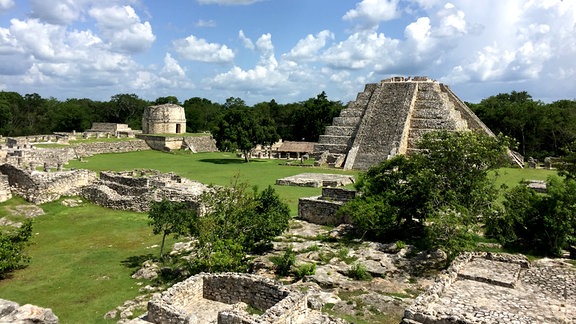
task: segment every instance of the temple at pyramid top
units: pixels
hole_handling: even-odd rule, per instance
[[[408,154],[415,149],[415,143],[426,132],[441,130],[459,131],[464,130],[477,130],[495,136],[490,130],[451,90],[448,86],[426,77],[395,77],[373,84],[367,84],[363,92],[341,112],[339,117],[334,118],[332,126],[327,127],[324,135],[320,136],[319,141],[313,149],[321,161],[346,169],[366,169],[398,154]]]

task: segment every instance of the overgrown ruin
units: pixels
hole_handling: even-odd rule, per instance
[[[351,102],[333,121],[333,125],[326,128],[325,134],[320,136],[319,142],[314,149],[315,154],[320,157],[320,163],[328,163],[335,167],[347,169],[366,169],[398,154],[408,154],[415,149],[415,144],[425,133],[440,130],[456,131],[473,130],[494,136],[490,130],[451,90],[448,86],[426,77],[395,77],[372,84],[367,84],[363,92],[359,93],[355,101]]]

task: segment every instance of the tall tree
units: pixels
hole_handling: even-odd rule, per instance
[[[293,135],[297,140],[317,142],[320,135],[324,134],[326,126],[331,125],[333,118],[338,116],[341,110],[344,108],[341,102],[337,101],[329,101],[325,92],[324,91],[315,98],[311,98],[303,102],[301,108],[295,111],[293,123]]]
[[[226,110],[216,125],[212,130],[212,134],[216,141],[219,149],[223,151],[231,151],[240,150],[243,154],[246,162],[249,162],[249,157],[251,150],[255,148],[257,144],[265,145],[269,145],[279,140],[275,125],[273,121],[265,116],[258,116],[253,109],[241,105],[231,107]]]
[[[149,225],[152,226],[153,234],[162,234],[162,241],[160,249],[160,258],[163,258],[163,254],[166,236],[173,234],[177,237],[177,236],[186,234],[196,214],[186,202],[175,202],[164,199],[161,201],[152,203],[149,213]]]

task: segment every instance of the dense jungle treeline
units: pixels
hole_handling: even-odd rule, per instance
[[[201,132],[213,130],[228,110],[249,110],[262,118],[272,121],[280,138],[287,140],[317,141],[319,136],[345,106],[342,102],[329,100],[324,92],[301,102],[280,104],[273,100],[249,106],[240,98],[230,97],[223,103],[213,102],[205,98],[193,97],[181,102],[174,96],[161,97],[153,101],[147,101],[134,94],[118,94],[111,97],[109,101],[96,101],[88,99],[68,99],[63,101],[53,98],[43,98],[36,93],[23,95],[13,92],[0,92],[0,134],[7,136],[15,136],[63,132],[75,130],[82,131],[90,128],[93,122],[108,122],[128,124],[132,129],[141,129],[141,117],[144,108],[148,105],[170,103],[179,104],[185,108],[187,119],[187,132]],[[518,151],[526,157],[543,158],[547,156],[563,156],[563,149],[576,140],[576,100],[561,100],[550,103],[545,103],[535,100],[526,92],[513,92],[506,94],[500,94],[486,98],[479,103],[467,103],[482,121],[496,134],[502,133],[515,139],[518,143]]]

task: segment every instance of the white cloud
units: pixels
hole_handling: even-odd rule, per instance
[[[13,8],[15,4],[14,1],[15,0],[0,0],[0,13],[8,11]]]
[[[242,29],[239,32],[239,37],[243,43],[245,48],[250,49],[252,49],[251,50],[255,48],[254,43],[247,37],[245,35]]]
[[[204,39],[200,39],[191,34],[187,38],[174,41],[174,47],[177,53],[183,58],[187,60],[198,61],[212,63],[227,63],[232,61],[235,57],[234,52],[225,45],[214,43],[209,43]]]
[[[212,28],[217,26],[216,22],[213,20],[205,20],[199,19],[195,24],[196,27],[200,27],[204,28],[205,27]]]
[[[173,58],[168,52],[165,56],[164,61],[164,66],[161,72],[164,76],[171,77],[184,77],[185,75],[185,70],[179,65],[178,61]]]
[[[328,30],[323,30],[315,36],[310,34],[303,39],[299,40],[295,47],[290,50],[291,51],[284,56],[289,59],[311,60],[316,58],[320,50],[326,46],[328,39],[333,40],[335,36],[333,33]]]
[[[361,69],[378,67],[383,68],[391,66],[395,64],[401,55],[398,51],[400,41],[395,39],[389,38],[383,34],[374,32],[365,31],[352,34],[349,38],[327,49],[322,56],[323,61],[333,68],[342,69]]]
[[[363,0],[357,4],[355,9],[349,10],[343,17],[344,20],[356,21],[361,27],[372,28],[376,26],[381,22],[391,20],[399,16],[398,5],[399,0]]]
[[[152,44],[156,38],[152,31],[152,28],[149,22],[141,23],[140,18],[131,6],[115,6],[111,7],[91,8],[89,14],[97,21],[97,25],[102,33],[104,39],[109,42],[113,49],[123,52],[141,52],[147,50]]]
[[[30,4],[32,9],[32,17],[37,18],[42,21],[52,24],[65,25],[77,20],[80,16],[82,7],[84,1],[72,0],[30,0]]]

